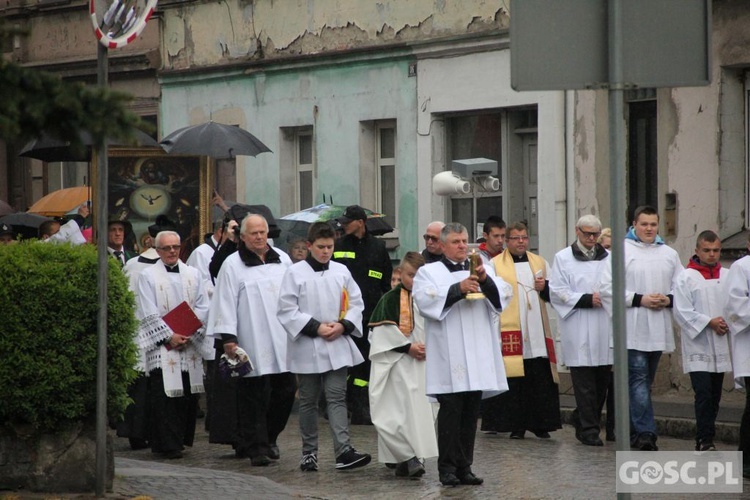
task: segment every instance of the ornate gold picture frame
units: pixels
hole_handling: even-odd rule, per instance
[[[214,166],[207,156],[170,155],[157,148],[110,148],[108,156],[108,208],[110,217],[128,221],[132,224],[136,243],[141,250],[148,234],[148,226],[153,225],[158,215],[164,215],[177,224],[182,243],[180,255],[183,260],[203,242],[203,235],[210,231],[210,208]],[[96,171],[91,174],[96,178]]]

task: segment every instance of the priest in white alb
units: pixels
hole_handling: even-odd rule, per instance
[[[136,297],[137,317],[141,321],[137,341],[138,347],[146,352],[146,369],[149,374],[152,430],[149,443],[153,452],[162,454],[166,458],[181,458],[184,446],[192,446],[194,436],[198,394],[204,392],[203,379],[203,364],[205,329],[200,327],[191,337],[175,333],[161,318],[185,301],[200,322],[206,323],[208,310],[208,298],[203,286],[203,280],[197,270],[179,261],[180,236],[174,231],[163,231],[156,235],[155,246],[161,261],[143,270],[138,280]]]
[[[426,352],[426,393],[440,402],[438,417],[438,470],[441,483],[448,486],[483,484],[483,479],[472,473],[474,443],[481,399],[507,391],[507,383],[500,349],[496,316],[511,298],[512,291],[509,285],[484,269],[479,254],[474,254],[476,266],[472,275],[467,259],[468,237],[466,228],[459,223],[445,224],[440,234],[440,243],[443,253],[442,260],[423,266],[415,275],[413,290],[414,301],[425,320]]]
[[[563,363],[570,368],[576,403],[573,418],[576,438],[585,445],[602,447],[603,443],[599,436],[602,407],[606,399],[613,359],[611,318],[603,306],[600,279],[605,268],[610,266],[609,253],[597,241],[602,229],[601,221],[595,215],[585,215],[578,219],[575,229],[576,240],[573,244],[557,253],[554,259],[549,284],[551,302],[558,314]]]
[[[424,474],[423,460],[438,455],[432,405],[425,393],[425,345],[424,322],[413,302],[412,290],[415,273],[424,265],[424,258],[419,252],[408,252],[401,261],[401,282],[380,299],[370,319],[370,355],[371,365],[369,393],[372,421],[378,433],[378,456],[380,462],[397,464],[395,475],[402,477],[419,477]]]

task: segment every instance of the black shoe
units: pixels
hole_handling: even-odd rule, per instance
[[[396,469],[399,464],[395,463],[384,463],[385,467],[389,469]]]
[[[253,457],[250,459],[252,467],[253,466],[268,466],[271,462],[271,460],[268,456],[264,455],[260,455],[258,456]]]
[[[146,439],[134,438],[129,438],[129,443],[132,450],[139,450],[144,449],[149,447],[149,443]]]
[[[404,462],[399,463],[395,469],[395,476],[398,477],[408,477],[408,461],[404,461]]]
[[[367,465],[371,461],[371,457],[369,454],[357,452],[353,447],[336,457],[336,463],[335,468],[339,470],[346,470],[361,467]]]
[[[456,486],[461,484],[461,480],[453,473],[439,473],[439,479],[442,484],[446,486]]]
[[[471,472],[469,472],[459,477],[460,484],[465,485],[480,485],[484,482],[483,478],[478,477]]]
[[[577,436],[579,441],[583,444],[589,446],[603,446],[603,442],[602,441],[598,436],[594,437],[590,437],[582,435],[579,437]]]
[[[544,431],[538,432],[534,431],[535,436],[540,439],[550,439],[551,437],[550,433],[546,431]]]
[[[645,432],[637,436],[633,447],[641,451],[658,451],[658,447],[656,444],[656,436],[649,432]]]
[[[417,457],[413,457],[406,462],[407,468],[408,477],[413,478],[418,478],[425,474],[425,469],[423,463]]]
[[[305,472],[314,471],[318,471],[318,467],[317,456],[315,453],[307,453],[309,454],[304,454],[300,462],[300,469]]]
[[[711,440],[701,440],[703,441],[698,441],[696,444],[695,451],[705,452],[706,451],[716,451],[716,448],[714,444]]]
[[[525,431],[514,431],[510,433],[510,439],[520,440],[525,438]]]
[[[182,451],[176,450],[173,451],[163,452],[161,454],[163,458],[168,459],[179,459],[183,458],[183,455]]]
[[[269,459],[274,460],[279,460],[280,458],[280,453],[278,445],[275,443],[269,445],[267,455]]]

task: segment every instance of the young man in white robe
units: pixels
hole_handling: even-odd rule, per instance
[[[208,300],[199,271],[179,261],[180,236],[174,231],[163,231],[156,235],[155,245],[161,261],[142,271],[138,281],[136,298],[137,316],[141,323],[137,340],[138,346],[146,352],[146,369],[149,374],[149,384],[151,420],[152,427],[150,441],[152,452],[161,454],[166,458],[181,458],[184,446],[191,446],[194,438],[198,394],[203,392],[203,364],[205,329],[201,328],[191,336],[184,336],[173,332],[161,318],[183,302],[187,303],[201,322],[206,324],[208,309]]]
[[[551,303],[558,314],[559,328],[563,361],[570,369],[576,404],[573,419],[577,439],[585,446],[603,446],[600,436],[601,411],[605,401],[611,373],[613,359],[611,318],[603,307],[600,278],[605,267],[611,266],[609,254],[597,241],[602,229],[601,221],[594,215],[584,215],[577,221],[575,229],[576,241],[555,255],[549,285]]]
[[[246,352],[254,369],[238,380],[236,385],[237,429],[235,452],[239,457],[249,458],[253,466],[267,466],[271,460],[280,458],[276,439],[286,424],[293,405],[296,383],[287,366],[287,334],[277,317],[279,285],[291,262],[287,254],[268,245],[268,223],[263,216],[251,214],[242,220],[238,250],[224,261],[218,276],[209,314],[209,334],[223,342],[224,355],[232,359],[236,358],[238,346]],[[273,377],[280,377],[287,390],[270,397]]]
[[[733,361],[733,371],[735,383],[745,388],[746,396],[745,407],[740,425],[739,448],[743,457],[743,477],[750,480],[750,389],[750,335],[750,254],[734,262],[729,269],[726,282],[727,300],[724,312],[724,317],[730,329]],[[750,236],[747,243],[748,250],[750,253]]]
[[[432,406],[425,393],[425,347],[424,322],[413,302],[412,291],[414,277],[420,267],[424,266],[424,258],[419,252],[408,252],[401,261],[401,281],[379,301],[370,319],[370,354],[371,366],[369,395],[372,421],[378,433],[378,457],[380,462],[397,464],[395,475],[401,477],[421,477],[425,472],[423,460],[438,455]]]
[[[708,230],[700,233],[697,239],[695,253],[688,263],[687,268],[678,277],[674,297],[674,314],[681,331],[683,370],[690,375],[695,400],[696,430],[696,451],[714,451],[715,424],[723,389],[724,373],[732,370],[728,333],[729,327],[723,316],[726,298],[724,281],[728,271],[720,265],[721,241],[715,232]]]
[[[476,266],[472,275],[467,259],[468,237],[466,228],[460,224],[450,222],[441,231],[441,246],[443,257],[440,261],[425,265],[415,275],[413,290],[414,301],[425,320],[426,353],[426,392],[428,396],[436,398],[440,404],[437,420],[438,434],[438,470],[441,483],[447,486],[483,484],[483,479],[472,473],[474,443],[481,400],[508,390],[497,330],[497,314],[510,300],[512,293],[510,286],[501,279],[486,271],[478,254],[474,255]]]
[[[655,208],[643,205],[635,210],[633,225],[626,235],[624,244],[626,327],[628,355],[631,446],[640,451],[658,451],[656,428],[651,397],[651,389],[662,353],[674,351],[675,345],[672,321],[673,293],[677,278],[683,269],[676,251],[666,245],[658,234],[659,217]],[[611,295],[611,278],[607,276],[602,281],[605,287],[610,287],[607,293]]]
[[[282,279],[278,307],[278,317],[289,336],[288,351],[289,369],[299,377],[299,419],[302,442],[301,471],[318,471],[318,403],[321,387],[326,396],[328,420],[332,432],[336,470],[346,470],[364,466],[370,462],[372,456],[357,451],[350,443],[346,399],[347,370],[364,361],[351,336],[361,337],[362,314],[364,307],[361,291],[345,266],[331,260],[333,253],[335,232],[328,223],[313,223],[308,232],[309,255],[306,259],[291,266]]]

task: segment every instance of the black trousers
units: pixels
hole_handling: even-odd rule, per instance
[[[181,451],[186,446],[192,446],[194,440],[198,400],[198,396],[191,393],[189,376],[187,372],[182,372],[184,395],[180,397],[167,397],[164,391],[163,373],[161,369],[157,369],[150,372],[149,381],[149,389],[151,408],[151,436],[150,441],[152,452],[162,453],[166,452]]]
[[[296,376],[288,372],[286,373],[269,375],[270,387],[270,400],[266,419],[267,423],[268,439],[268,444],[276,444],[277,439],[280,434],[285,428],[292,410],[294,404],[297,387]]]
[[[255,377],[244,377],[237,380],[236,402],[237,406],[237,434],[236,453],[240,456],[252,458],[268,454],[269,443],[267,419],[270,397],[270,375]]]
[[[600,428],[601,414],[606,398],[611,372],[611,365],[589,367],[585,366],[577,367],[570,367],[572,381],[576,403],[576,410],[580,424],[580,431],[583,436],[594,439],[599,436]]]
[[[746,471],[750,470],[750,377],[746,376],[744,380],[746,391],[746,399],[745,406],[740,426],[739,445],[738,450],[742,452],[743,462],[743,469]]]
[[[129,386],[127,390],[127,394],[133,401],[125,410],[124,418],[117,426],[117,436],[129,438],[132,440],[148,441],[150,437],[151,424],[149,414],[150,405],[148,388],[149,380],[144,373],[140,373],[137,377]]]
[[[470,472],[473,461],[474,446],[481,401],[482,391],[464,392],[438,395],[437,399],[440,404],[437,420],[438,442],[439,455],[438,460],[438,470],[440,474],[453,473],[460,476]]]
[[[718,415],[720,401],[722,394],[722,388],[724,377],[724,373],[701,372],[690,372],[691,383],[695,393],[694,402],[697,432],[696,437],[696,442],[707,441],[712,442],[715,436],[715,422]]]

